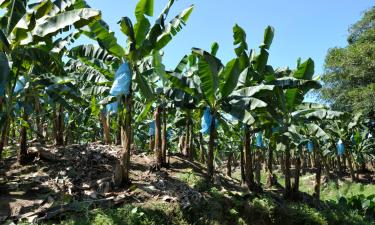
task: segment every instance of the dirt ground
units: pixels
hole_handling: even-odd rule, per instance
[[[183,207],[187,207],[193,202],[199,201],[204,196],[186,183],[181,181],[180,175],[192,173],[203,178],[205,176],[203,166],[199,164],[190,162],[176,155],[169,157],[170,168],[155,172],[149,172],[154,160],[151,155],[133,153],[131,157],[132,168],[131,173],[132,185],[125,189],[117,189],[113,187],[112,172],[115,165],[117,153],[121,148],[93,143],[86,145],[74,145],[62,147],[51,146],[47,147],[37,147],[47,153],[48,159],[35,158],[33,162],[26,166],[19,166],[16,162],[16,156],[5,159],[0,168],[0,223],[9,219],[15,221],[22,219],[31,222],[36,222],[54,217],[66,211],[80,210],[77,204],[84,203],[90,207],[109,207],[126,202],[145,202],[151,199],[169,202],[177,202]],[[216,180],[227,189],[241,190],[239,181],[218,175]],[[31,151],[36,148],[31,146]]]

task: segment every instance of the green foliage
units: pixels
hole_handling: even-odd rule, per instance
[[[187,172],[180,175],[179,178],[180,179],[185,182],[190,186],[197,190],[198,191],[203,192],[208,190],[210,186],[206,179],[204,177],[197,175],[194,171],[190,170],[191,171],[187,171]]]
[[[368,10],[358,22],[351,27],[348,42],[348,46],[341,48],[336,47],[329,50],[325,62],[325,71],[322,77],[324,85],[320,95],[323,100],[333,104],[333,109],[342,110],[357,112],[361,112],[374,118],[374,110],[373,108],[375,96],[375,82],[373,74],[375,70],[373,63],[375,56],[375,44],[374,40],[375,28],[374,24],[375,18],[375,8],[373,7]]]
[[[171,203],[159,203],[155,202],[150,204],[146,206],[135,205],[131,204],[127,204],[119,208],[115,209],[108,209],[104,210],[102,209],[94,210],[90,212],[88,218],[76,218],[71,220],[65,221],[61,224],[73,225],[74,224],[83,224],[81,225],[90,224],[106,224],[110,225],[114,224],[135,225],[154,225],[163,224],[184,225],[189,224],[185,220],[178,206],[174,205],[171,205]]]

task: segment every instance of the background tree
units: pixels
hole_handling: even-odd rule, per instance
[[[375,65],[374,61],[375,57],[375,6],[364,13],[363,17],[349,29],[348,45],[342,48],[336,47],[329,50],[325,60],[325,70],[322,78],[324,85],[320,93],[320,97],[324,100],[332,104],[333,110],[360,112],[373,118],[375,117],[374,113],[375,95]]]

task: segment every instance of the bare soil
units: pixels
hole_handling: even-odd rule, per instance
[[[206,196],[180,179],[182,174],[187,174],[193,171],[195,175],[203,179],[205,175],[204,167],[198,163],[192,163],[177,155],[169,156],[170,167],[156,172],[150,172],[154,161],[152,155],[132,153],[131,159],[132,167],[131,174],[132,186],[124,188],[117,188],[113,186],[112,178],[117,155],[121,148],[117,146],[109,146],[96,143],[86,145],[73,145],[62,147],[49,146],[41,148],[53,157],[48,160],[37,157],[27,166],[17,165],[15,156],[5,159],[0,168],[0,223],[9,220],[17,221],[24,219],[30,222],[41,221],[38,219],[47,219],[69,210],[75,210],[71,203],[89,203],[89,207],[110,207],[120,203],[142,203],[151,200],[157,200],[169,202],[177,202],[184,208]],[[228,190],[243,191],[239,181],[217,174],[215,181]]]

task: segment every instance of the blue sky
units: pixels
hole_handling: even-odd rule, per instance
[[[270,51],[269,63],[275,67],[289,67],[294,68],[298,57],[305,59],[311,57],[316,63],[316,74],[322,73],[323,69],[324,59],[328,49],[337,46],[345,46],[349,26],[361,18],[361,13],[375,4],[371,0],[316,0],[312,1],[290,0],[257,1],[247,0],[177,0],[169,16],[173,17],[185,8],[194,3],[195,8],[187,24],[180,33],[178,33],[165,49],[164,64],[169,68],[173,68],[184,55],[189,53],[193,47],[208,49],[215,40],[220,46],[218,57],[225,63],[234,57],[232,31],[233,24],[237,23],[246,30],[248,43],[250,48],[257,48],[262,41],[264,29],[268,24],[275,28],[275,36]],[[120,31],[117,22],[122,16],[128,16],[134,20],[134,10],[137,0],[91,0],[87,2],[94,8],[101,9],[103,18],[115,33],[120,43],[125,43],[125,38]],[[155,16],[157,16],[168,0],[155,0]]]

